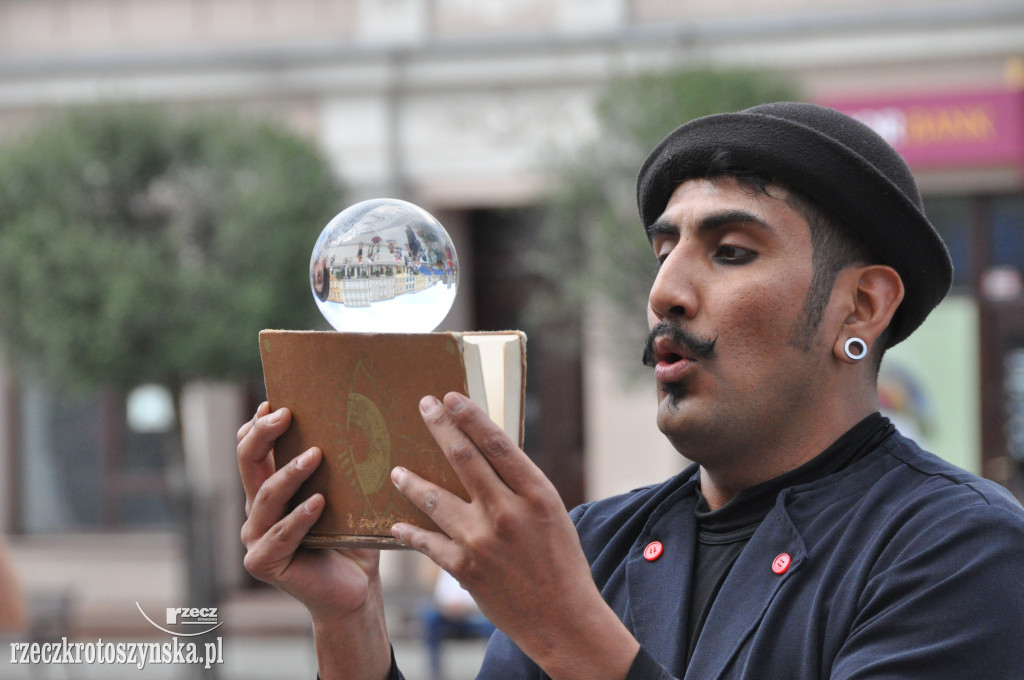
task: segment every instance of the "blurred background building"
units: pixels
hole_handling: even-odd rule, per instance
[[[793,77],[808,100],[841,108],[871,124],[905,154],[925,194],[928,213],[951,247],[956,269],[954,292],[918,334],[887,357],[880,390],[886,411],[937,452],[1024,495],[1024,4],[1018,0],[687,0],[0,0],[0,144],[29,131],[49,111],[136,101],[181,110],[214,110],[279,120],[316,142],[349,188],[351,200],[394,194],[434,212],[455,239],[463,269],[459,298],[444,327],[455,329],[521,327],[532,278],[520,255],[534,232],[531,216],[547,190],[543,165],[552,153],[591,141],[597,132],[593,103],[609,82],[645,71],[700,65],[757,67]],[[134,603],[185,607],[188,539],[176,520],[182,488],[206,485],[218,499],[210,562],[231,628],[302,627],[303,618],[286,605],[264,614],[258,603],[278,602],[243,576],[238,535],[243,506],[234,463],[234,432],[259,403],[258,386],[201,383],[189,386],[182,406],[194,423],[191,462],[166,452],[175,406],[157,386],[136,390],[126,399],[58,391],[6,365],[0,373],[0,525],[9,535],[29,588],[73,591],[77,629],[135,630]],[[684,464],[655,429],[650,384],[623,381],[607,359],[601,309],[586,309],[581,322],[530,336],[527,449],[555,481],[569,506],[667,477]],[[397,591],[411,574],[406,558],[389,559]],[[575,358],[557,350],[569,339],[583,343]]]

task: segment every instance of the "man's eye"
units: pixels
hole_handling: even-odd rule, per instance
[[[748,249],[733,245],[720,245],[716,251],[715,255],[715,259],[725,264],[744,264],[757,258],[757,253]]]
[[[671,248],[667,247],[660,247],[654,249],[654,253],[656,260],[657,266],[660,267],[668,258],[671,253]]]

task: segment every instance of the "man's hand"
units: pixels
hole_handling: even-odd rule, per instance
[[[523,451],[474,404],[461,394],[449,393],[443,404],[433,397],[425,397],[419,405],[425,422],[470,495],[469,503],[400,467],[391,476],[398,489],[437,524],[444,534],[427,531],[408,524],[396,524],[391,532],[404,544],[427,555],[457,579],[473,595],[485,615],[554,678],[623,679],[640,646],[601,597],[595,585],[573,525],[555,488]]]
[[[272,453],[274,443],[290,425],[290,414],[285,408],[269,414],[269,404],[262,403],[253,419],[239,429],[237,453],[239,469],[246,496],[246,520],[240,533],[246,549],[245,567],[254,577],[272,584],[302,602],[311,613],[316,637],[320,675],[325,680],[336,677],[361,678],[376,680],[386,677],[390,666],[390,644],[384,622],[382,593],[378,570],[380,552],[364,550],[341,551],[300,549],[301,540],[323,511],[325,499],[318,493],[289,512],[289,502],[299,487],[322,461],[320,449],[311,449],[276,471]]]

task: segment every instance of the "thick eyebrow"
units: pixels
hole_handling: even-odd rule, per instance
[[[741,210],[729,210],[705,216],[697,225],[696,230],[701,234],[713,231],[727,225],[740,223],[748,224],[771,231],[772,226],[755,214]],[[680,231],[679,226],[666,220],[658,219],[646,228],[646,232],[649,242],[659,235],[678,235]]]
[[[654,238],[659,235],[679,235],[679,230],[678,226],[666,220],[659,219],[645,228],[646,234],[649,242],[653,242]]]

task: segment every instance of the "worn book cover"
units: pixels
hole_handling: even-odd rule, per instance
[[[421,419],[418,403],[425,394],[440,397],[450,390],[468,394],[463,333],[390,334],[286,331],[264,330],[259,338],[268,400],[272,409],[287,407],[292,411],[292,425],[276,444],[274,454],[278,468],[315,445],[323,451],[324,461],[294,497],[296,505],[317,491],[324,494],[327,503],[320,519],[307,535],[304,546],[400,548],[389,532],[393,522],[406,522],[436,530],[435,524],[394,488],[389,471],[400,464],[467,500],[468,495]],[[521,402],[515,414],[521,442]]]

